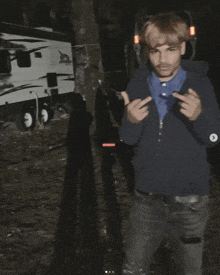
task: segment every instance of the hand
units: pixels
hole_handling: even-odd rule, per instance
[[[192,121],[196,120],[202,111],[201,101],[199,97],[195,91],[189,88],[187,94],[183,95],[181,95],[177,93],[173,93],[173,96],[179,99],[183,102],[179,102],[179,104],[181,107],[180,112],[186,116],[190,121]]]
[[[139,99],[136,99],[131,102],[130,101],[128,96],[126,92],[121,92],[121,94],[124,100],[124,105],[126,106],[127,112],[127,119],[133,123],[137,123],[141,122],[144,118],[148,116],[149,112],[148,110],[148,106],[143,106],[146,104],[153,99],[150,96],[143,100]]]

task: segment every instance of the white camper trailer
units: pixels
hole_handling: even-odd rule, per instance
[[[4,121],[13,120],[23,129],[33,128],[37,119],[47,123],[52,118],[54,105],[61,103],[70,98],[74,88],[74,73],[71,42],[73,41],[71,37],[61,33],[55,33],[47,29],[36,29],[4,23],[0,23],[0,120]]]

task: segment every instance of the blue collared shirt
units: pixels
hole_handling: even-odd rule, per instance
[[[166,82],[161,82],[154,72],[153,72],[148,76],[147,80],[151,93],[152,96],[156,104],[158,111],[161,122],[162,121],[167,113],[170,109],[175,101],[175,98],[171,95],[175,92],[179,92],[186,78],[186,71],[183,70],[181,66],[180,67],[177,74],[170,80]]]

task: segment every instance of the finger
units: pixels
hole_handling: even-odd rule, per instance
[[[141,107],[145,105],[152,100],[152,98],[153,97],[149,96],[143,100],[142,101],[138,103],[138,107],[141,108],[143,108]]]
[[[193,89],[189,88],[188,91],[188,93],[194,95],[196,97],[200,97],[198,95]]]
[[[139,113],[142,114],[149,110],[149,107],[147,106],[141,106],[143,107],[139,108]]]
[[[189,104],[188,104],[184,102],[180,102],[179,104],[181,107],[182,108],[186,110],[190,109],[189,108]]]
[[[183,101],[184,102],[189,103],[189,100],[186,95],[181,95],[177,93],[173,93],[172,95],[176,98],[177,98]]]
[[[171,95],[174,97],[180,99],[181,97],[181,95],[176,92],[175,92]]]
[[[128,105],[130,102],[128,95],[125,91],[122,91],[121,94],[122,98],[123,96],[124,101],[124,105]]]
[[[141,102],[141,99],[137,99],[133,100],[133,101],[129,103],[128,108],[129,109],[131,110],[132,109],[139,103]]]
[[[187,117],[189,117],[190,116],[188,111],[184,109],[182,109],[179,111]]]
[[[147,112],[142,113],[140,117],[140,120],[142,120],[146,117],[148,116],[149,112],[150,111],[145,111]]]

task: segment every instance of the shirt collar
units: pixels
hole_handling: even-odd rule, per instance
[[[176,75],[171,79],[168,81],[166,81],[166,86],[170,89],[178,91],[181,87],[185,78],[186,74],[186,71],[183,70],[181,66],[180,66],[178,71]],[[149,76],[149,84],[154,87],[159,85],[162,83],[153,71]]]

